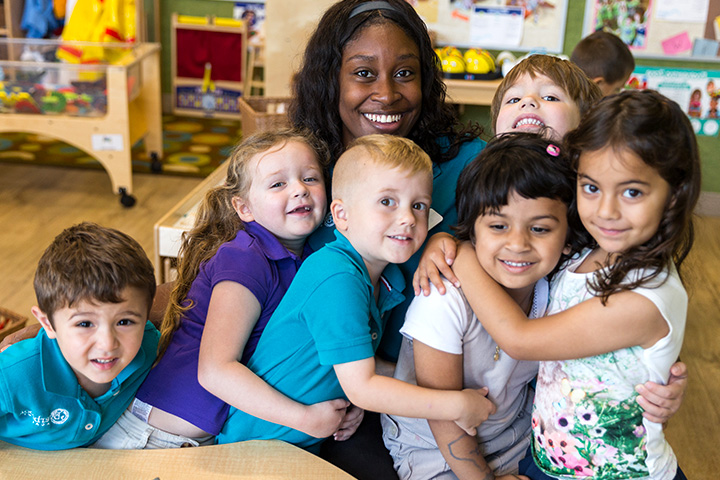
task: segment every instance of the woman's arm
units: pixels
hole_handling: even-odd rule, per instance
[[[622,292],[612,295],[604,306],[597,297],[586,300],[566,310],[531,321],[520,308],[509,296],[479,265],[474,249],[469,243],[464,242],[459,248],[454,268],[463,285],[463,290],[473,310],[483,312],[483,325],[501,348],[514,358],[524,360],[558,360],[588,357],[638,345],[645,347],[651,346],[668,333],[669,327],[655,305],[642,295],[632,292]],[[583,341],[568,341],[574,339]]]
[[[268,421],[290,427],[317,438],[328,437],[337,431],[343,420],[348,403],[343,399],[337,399],[306,406],[288,398],[270,386],[239,361],[247,341],[260,315],[261,307],[257,299],[247,288],[236,282],[225,281],[218,284],[213,289],[200,347],[198,377],[199,383],[212,394],[231,405],[249,414]]]
[[[393,415],[440,420],[452,421],[470,435],[475,435],[477,426],[487,419],[495,411],[495,407],[486,397],[487,389],[466,389],[459,391],[436,390],[417,386],[392,378],[375,374],[374,357],[334,365],[334,369],[343,390],[352,403],[368,410]]]
[[[457,246],[457,240],[448,233],[441,232],[431,236],[424,248],[416,271],[413,277],[413,286],[415,295],[419,295],[421,292],[426,296],[430,294],[430,283],[434,284],[440,294],[445,294],[446,290],[441,278],[441,274],[458,288],[460,286],[459,282],[451,267],[455,258]]]
[[[476,436],[470,436],[453,422],[438,420],[427,420],[440,451],[453,472],[460,480],[471,479],[495,479],[494,475],[478,448],[478,442]],[[444,352],[431,347],[415,339],[413,345],[414,359],[417,384],[423,387],[446,390],[461,390],[463,383],[463,356]]]

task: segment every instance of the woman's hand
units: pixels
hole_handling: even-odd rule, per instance
[[[653,382],[647,382],[644,384],[636,386],[636,391],[641,395],[637,397],[637,402],[642,406],[645,411],[642,415],[649,420],[656,423],[665,423],[676,414],[682,404],[683,399],[687,386],[687,381],[688,375],[687,366],[681,362],[677,362],[671,367],[670,371],[671,375],[666,386]]]
[[[413,278],[413,287],[416,296],[422,292],[426,296],[430,294],[430,283],[434,284],[440,294],[445,294],[445,288],[441,279],[441,275],[458,287],[461,286],[451,267],[455,259],[457,247],[457,240],[451,235],[447,233],[441,232],[432,236],[428,241],[423,251],[416,271]]]
[[[344,441],[348,439],[356,432],[364,417],[364,409],[358,407],[351,404],[347,409],[345,416],[338,430],[333,435],[334,440],[339,441]]]

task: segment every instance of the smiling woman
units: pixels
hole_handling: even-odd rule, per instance
[[[445,88],[434,51],[425,25],[412,7],[402,0],[377,1],[343,0],[328,8],[307,44],[300,70],[294,77],[293,96],[289,109],[290,122],[295,126],[311,128],[329,145],[333,164],[351,141],[362,136],[381,133],[401,136],[414,141],[431,157],[434,171],[432,209],[440,215],[441,221],[431,228],[428,236],[441,231],[448,232],[457,219],[455,207],[455,188],[460,171],[484,148],[485,142],[478,138],[483,130],[476,124],[464,125],[460,123],[452,106],[445,103]],[[393,311],[387,325],[379,352],[382,357],[393,362],[397,359],[401,338],[399,332],[412,293],[411,280],[419,259],[419,253],[400,266],[406,280],[406,301]],[[314,250],[334,239],[334,225],[330,217],[309,239]]]
[[[429,155],[433,163],[433,185],[432,208],[442,219],[430,229],[428,236],[441,231],[448,232],[457,219],[455,204],[455,189],[460,172],[484,148],[485,142],[479,139],[482,130],[477,124],[461,125],[451,104],[445,104],[445,87],[425,24],[405,0],[372,1],[358,0],[341,0],[326,11],[306,47],[301,68],[294,77],[293,96],[288,112],[293,126],[310,128],[329,144],[333,164],[350,142],[365,135],[381,133],[401,136],[414,141]],[[360,478],[391,478],[395,476],[390,459],[382,444],[378,416],[368,415],[360,431],[348,442],[327,441],[326,457]],[[386,360],[396,361],[401,341],[400,329],[408,305],[413,296],[411,281],[419,259],[417,252],[411,259],[400,265],[406,281],[405,302],[394,309],[387,320],[378,354]],[[335,227],[331,217],[308,239],[314,250],[334,239]],[[364,429],[370,423],[374,430],[370,437],[363,437]],[[345,452],[339,456],[336,447]]]

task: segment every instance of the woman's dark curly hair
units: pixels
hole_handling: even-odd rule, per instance
[[[652,90],[639,91],[627,91],[603,99],[582,119],[577,129],[568,133],[565,138],[573,167],[576,171],[583,153],[599,151],[610,147],[617,155],[634,154],[649,166],[655,169],[669,185],[671,194],[668,199],[656,234],[644,244],[633,247],[621,254],[603,274],[598,273],[590,284],[593,291],[605,301],[611,294],[625,290],[631,290],[654,279],[672,262],[680,274],[680,266],[690,251],[694,240],[693,214],[701,189],[701,169],[697,143],[693,129],[686,115],[675,102]],[[643,269],[647,272],[642,277],[630,282],[625,279],[631,271]]]
[[[474,123],[462,129],[452,105],[445,103],[446,89],[435,53],[425,25],[412,7],[404,0],[386,0],[393,9],[373,9],[351,16],[351,12],[367,0],[341,0],[326,11],[308,42],[304,53],[302,66],[293,79],[293,95],[289,108],[289,117],[292,125],[311,129],[329,145],[334,162],[344,150],[343,139],[343,124],[339,112],[339,74],[345,45],[356,37],[365,27],[390,22],[400,27],[417,46],[420,54],[422,95],[422,103],[419,118],[408,136],[426,152],[436,164],[455,158],[462,143],[474,139],[482,133],[481,127]],[[444,136],[449,138],[449,147],[443,148],[437,143],[437,139]]]
[[[588,241],[589,236],[579,220],[575,202],[575,176],[565,152],[542,133],[507,133],[493,138],[476,158],[461,172],[456,190],[458,217],[458,224],[453,228],[458,239],[475,242],[475,226],[477,218],[484,215],[499,213],[503,206],[507,206],[510,196],[515,193],[524,198],[531,199],[547,198],[560,201],[567,206],[568,220],[567,250],[561,258],[558,266],[581,249]]]

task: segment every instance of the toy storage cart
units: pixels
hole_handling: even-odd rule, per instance
[[[119,44],[104,44],[22,39],[0,39],[0,132],[29,132],[53,137],[83,150],[99,161],[108,173],[111,181],[113,192],[119,194],[121,203],[128,207],[133,205],[131,151],[132,145],[142,138],[152,163],[152,171],[159,172],[162,153],[162,135],[159,45],[151,43]],[[58,49],[101,48],[105,58],[112,58],[112,63],[84,65],[61,63],[57,60]]]

